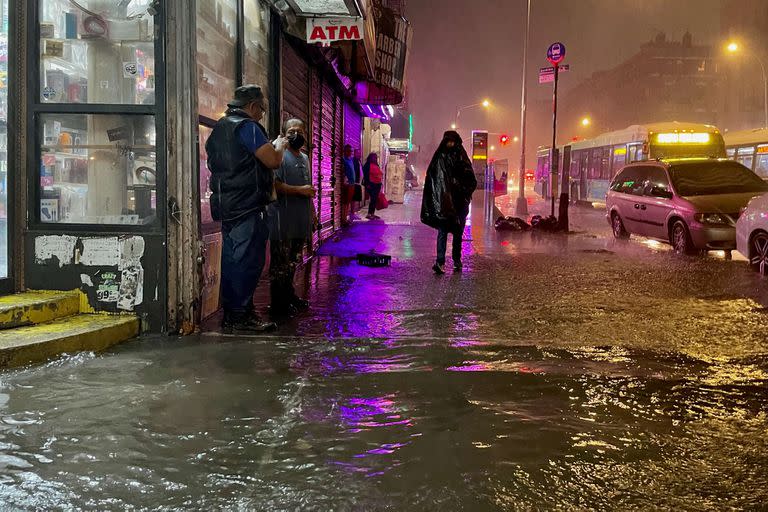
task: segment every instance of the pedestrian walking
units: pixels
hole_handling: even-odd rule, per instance
[[[375,153],[370,153],[363,168],[363,173],[365,181],[365,186],[370,198],[370,202],[368,210],[368,215],[365,217],[369,220],[381,218],[375,214],[378,199],[381,192],[383,181],[383,173],[378,162],[378,155]]]
[[[290,119],[284,124],[283,132],[289,143],[289,150],[285,152],[282,163],[275,174],[275,187],[278,199],[270,207],[271,230],[270,247],[270,257],[271,314],[274,319],[286,318],[307,309],[310,304],[296,294],[294,286],[295,271],[305,247],[311,236],[313,227],[316,223],[316,215],[313,202],[315,191],[311,181],[309,159],[302,151],[306,141],[306,124],[300,119]]]
[[[438,230],[437,241],[437,257],[432,271],[440,275],[445,273],[447,242],[448,235],[452,234],[452,258],[455,271],[462,272],[462,239],[472,195],[477,187],[477,181],[469,158],[462,144],[462,139],[456,131],[447,131],[434,155],[428,168],[424,189],[421,212],[421,222]]]
[[[206,144],[208,166],[211,172],[211,212],[214,219],[222,222],[221,299],[224,312],[223,328],[225,332],[257,333],[275,329],[275,323],[263,321],[254,311],[253,296],[264,268],[269,230],[266,207],[274,200],[274,170],[280,166],[288,140],[281,136],[271,145],[264,128],[259,122],[267,110],[267,99],[258,85],[247,85],[237,88],[225,114],[215,125]]]

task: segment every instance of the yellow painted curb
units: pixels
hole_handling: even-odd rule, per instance
[[[139,321],[136,317],[108,315],[78,315],[39,325],[18,328],[0,332],[0,368],[11,367],[43,362],[63,354],[84,351],[102,351],[112,346],[135,337],[139,335]]]
[[[66,292],[39,292],[35,291],[0,297],[0,329],[9,329],[21,326],[45,323],[64,317],[76,315],[81,312],[80,291]]]

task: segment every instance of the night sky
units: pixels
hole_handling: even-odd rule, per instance
[[[478,109],[462,111],[460,127],[467,131],[474,128],[517,135],[520,129],[521,74],[526,2],[522,0],[481,0],[469,2],[462,0],[408,0],[407,16],[415,28],[408,70],[408,100],[415,119],[415,144],[431,155],[434,149],[432,145],[451,124],[457,107],[474,103],[486,97],[493,101],[495,107],[488,112]],[[529,57],[529,102],[551,98],[551,86],[538,84],[538,69],[546,65],[546,49],[551,42],[562,41],[567,47],[567,62],[572,70],[562,77],[561,86],[566,90],[596,71],[613,67],[638,52],[641,44],[650,40],[660,32],[666,33],[668,39],[679,41],[686,31],[691,31],[695,44],[713,44],[720,41],[720,15],[722,0],[533,0]],[[531,119],[529,106],[529,123],[551,123],[551,119]],[[510,147],[504,155],[517,159],[518,151]],[[548,143],[544,141],[529,140],[528,148]]]

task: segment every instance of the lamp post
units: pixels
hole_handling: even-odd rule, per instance
[[[523,49],[522,89],[521,108],[521,134],[520,138],[521,146],[519,177],[519,194],[516,204],[516,215],[519,217],[524,217],[528,215],[527,202],[525,198],[526,148],[526,124],[527,102],[527,78],[528,56],[528,48],[530,28],[531,0],[528,0],[527,5],[526,25]]]
[[[465,110],[481,106],[486,109],[490,107],[491,103],[488,99],[484,99],[482,102],[476,103],[461,107],[457,108],[457,110],[452,128],[455,129],[458,127],[458,122],[462,111]]]
[[[761,69],[764,88],[764,122],[763,127],[768,128],[768,74],[766,71],[766,67],[762,59],[754,52],[748,52],[758,63]],[[733,41],[726,46],[727,51],[732,54],[737,54],[741,50],[740,46],[737,42]]]

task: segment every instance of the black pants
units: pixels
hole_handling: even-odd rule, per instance
[[[269,229],[264,213],[251,213],[231,221],[222,222],[223,243],[221,265],[221,298],[226,320],[236,321],[241,320],[253,311],[253,296],[264,268],[266,256],[266,244],[269,237]]]
[[[297,297],[294,287],[294,279],[297,266],[306,243],[305,239],[290,239],[286,240],[270,240],[270,270],[271,302],[272,308],[285,308]]]
[[[462,254],[462,244],[464,229],[464,222],[462,225],[454,230],[450,230],[442,228],[438,229],[437,242],[437,253],[436,262],[441,265],[444,265],[446,260],[447,240],[449,234],[452,234],[452,259],[455,265],[461,262]]]
[[[382,188],[382,184],[369,184],[368,189],[369,194],[370,198],[370,202],[368,210],[368,215],[374,215],[378,199],[380,193]]]

